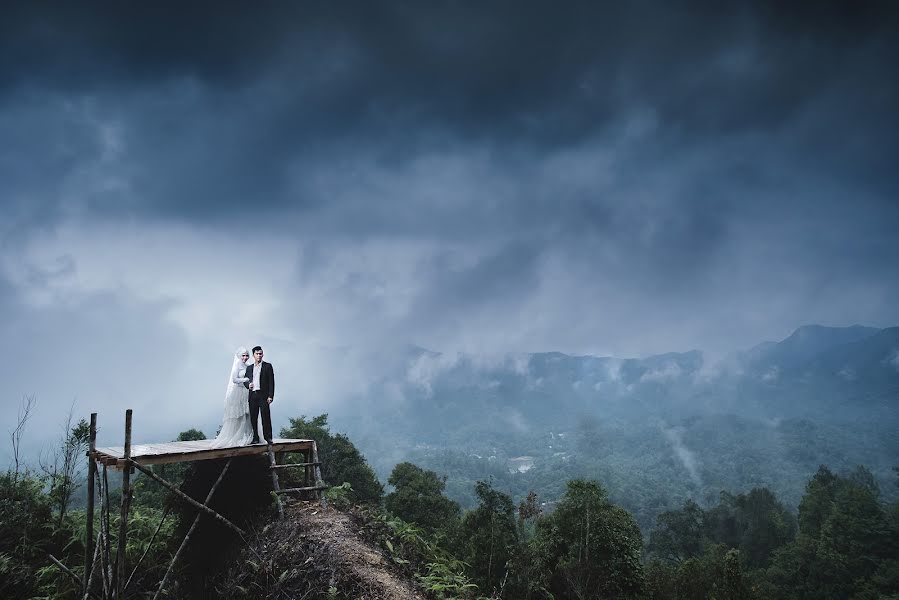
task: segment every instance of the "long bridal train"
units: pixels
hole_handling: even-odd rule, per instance
[[[253,433],[249,415],[248,398],[248,391],[243,384],[249,380],[244,376],[246,367],[246,360],[250,357],[246,349],[240,347],[235,355],[225,395],[222,427],[210,446],[214,448],[248,445],[252,439]]]

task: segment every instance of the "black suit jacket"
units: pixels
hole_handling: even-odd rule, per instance
[[[260,389],[263,393],[265,398],[270,398],[274,399],[275,387],[275,382],[272,364],[263,361],[261,364],[260,379]],[[246,367],[245,377],[249,378],[249,382],[243,383],[249,390],[249,384],[252,383],[254,376],[255,363],[251,363]]]

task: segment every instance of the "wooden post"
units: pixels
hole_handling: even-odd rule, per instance
[[[178,497],[192,506],[208,514],[236,532],[245,539],[246,533],[227,519],[218,513],[198,502],[183,492],[174,485],[158,476],[149,469],[141,465],[137,462],[132,462],[134,467],[152,479],[164,486],[171,491]]]
[[[166,582],[179,557],[188,543],[192,535],[198,524],[203,513],[199,512],[196,516],[186,535],[172,559],[168,568],[161,581],[153,600],[157,600],[162,592]],[[232,459],[229,459],[225,465],[218,478],[208,493],[203,506],[208,506],[216,489],[224,477],[230,466]]]
[[[320,465],[322,463],[314,463],[311,462],[307,463],[293,463],[277,464],[269,468],[276,469],[281,469],[299,467],[303,467],[308,468],[316,465]]]
[[[279,517],[283,517],[283,505],[281,501],[279,492],[280,488],[279,481],[276,468],[270,468],[273,487],[275,494],[276,503]],[[269,443],[267,447],[267,452],[270,463],[270,467],[275,467],[276,461],[271,443]]]
[[[275,493],[280,494],[284,494],[302,492],[308,492],[310,491],[317,492],[328,489],[329,486],[323,485],[321,486],[300,487],[296,488],[283,488]]]
[[[85,585],[85,590],[83,596],[83,600],[88,600],[89,593],[92,597],[94,595],[91,591],[92,584],[96,570],[97,562],[99,551],[102,546],[101,541],[101,533],[98,533],[96,541],[94,545],[94,553],[92,559],[92,566]],[[102,560],[100,562],[102,566]]]
[[[158,524],[156,529],[150,539],[144,552],[132,571],[131,574],[125,584],[123,589],[123,593],[127,593],[127,590],[138,569],[150,551],[156,538],[160,531],[170,510],[170,505],[167,504]]]
[[[64,573],[68,575],[82,589],[86,587],[83,579],[76,574],[67,567],[53,555],[49,553],[46,554],[56,566]]]
[[[110,532],[109,509],[110,502],[109,498],[108,479],[108,473],[107,466],[103,463],[102,473],[102,477],[100,481],[101,491],[101,513],[100,517],[101,521],[102,547],[101,559],[102,573],[102,580],[105,598],[112,597],[111,547]]]
[[[311,452],[308,450],[304,450],[303,453],[304,461],[305,465],[303,471],[303,487],[308,487],[310,484],[310,469],[308,463],[312,462]]]
[[[93,530],[94,518],[94,504],[96,469],[96,463],[94,457],[94,452],[96,449],[96,435],[97,413],[91,413],[90,422],[90,428],[88,462],[87,503],[86,507],[85,550],[84,557],[85,589],[82,591],[85,596],[88,592],[89,580],[87,574],[92,573],[93,559],[94,552],[92,546],[94,542]]]
[[[118,548],[116,556],[115,587],[117,600],[123,600],[124,575],[127,529],[127,521],[130,504],[131,440],[132,424],[132,409],[126,409],[126,415],[124,453],[124,467],[122,471],[122,492]]]
[[[312,452],[313,458],[312,462],[315,463],[314,469],[315,485],[317,487],[324,485],[321,475],[321,470],[317,447],[317,444],[313,439],[312,444]],[[327,502],[325,494],[319,490],[318,492],[320,503],[323,508],[327,508]]]

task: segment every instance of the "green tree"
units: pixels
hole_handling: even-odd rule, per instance
[[[499,588],[505,576],[507,564],[518,541],[514,504],[510,496],[494,489],[488,481],[478,481],[475,486],[475,492],[479,502],[478,507],[464,515],[461,525],[462,555],[471,568],[471,578],[484,593],[490,593]]]
[[[365,458],[345,434],[332,434],[327,423],[328,414],[323,414],[309,420],[304,416],[290,419],[290,427],[282,428],[280,436],[287,438],[316,440],[323,479],[330,484],[338,485],[345,482],[349,483],[361,502],[372,504],[380,504],[384,491],[383,485],[378,481],[377,477]]]
[[[876,487],[859,471],[846,478],[835,475],[822,466],[809,483],[800,505],[800,531],[796,541],[775,553],[771,566],[766,570],[763,583],[767,595],[773,598],[827,599],[880,597],[899,593],[899,574],[894,563],[899,547],[899,532],[879,501]]]
[[[751,596],[749,582],[744,574],[739,551],[735,549],[729,549],[723,544],[708,545],[703,554],[689,559],[678,565],[673,574],[673,592],[668,598],[679,600],[748,600]],[[666,596],[653,596],[661,598]]]
[[[26,471],[10,470],[0,476],[0,598],[31,598],[37,591],[37,570],[48,562],[45,552],[53,549],[51,543],[54,532],[50,497],[43,492],[45,482]]]
[[[430,532],[450,526],[459,519],[460,507],[457,503],[447,498],[443,493],[445,485],[445,478],[441,478],[433,471],[423,469],[406,461],[395,466],[387,482],[396,489],[385,497],[385,505],[388,511],[408,522],[414,523]]]
[[[643,575],[641,562],[642,536],[632,515],[609,501],[603,488],[595,481],[576,479],[568,482],[566,495],[559,503],[553,513],[538,522],[535,542],[544,564],[544,571],[549,578],[547,588],[558,598],[598,599],[603,598],[634,598],[641,594],[643,587]]]
[[[799,505],[799,528],[802,533],[813,538],[817,538],[826,519],[831,512],[834,499],[839,482],[839,478],[830,471],[825,465],[821,465],[806,487],[805,493]]]
[[[847,598],[857,591],[861,579],[871,578],[882,560],[895,557],[896,541],[891,535],[885,514],[874,493],[870,488],[845,479],[835,494],[832,510],[822,525],[817,548],[817,560],[811,564],[817,567],[818,581],[830,596]]]
[[[880,488],[873,473],[866,467],[860,464],[848,477],[849,481],[866,488],[870,490],[878,499],[880,495]]]
[[[530,490],[525,498],[519,502],[517,513],[518,542],[512,549],[503,588],[503,597],[519,600],[529,600],[533,598],[548,598],[547,592],[543,586],[544,580],[541,563],[536,551],[536,546],[532,542],[536,532],[536,525],[542,517],[543,511],[539,503],[537,494],[534,490]]]
[[[751,598],[750,589],[750,585],[743,571],[739,551],[735,549],[729,549],[724,557],[723,566],[723,575],[720,596],[722,600],[745,600]]]
[[[650,541],[647,548],[650,555],[669,564],[678,564],[702,553],[705,524],[705,514],[701,507],[689,498],[680,510],[664,512],[657,517],[657,525],[650,535]]]
[[[674,575],[674,599],[679,600],[705,600],[711,597],[716,587],[716,582],[722,578],[722,574],[716,554],[721,554],[724,550],[724,545],[709,547],[704,555],[691,558],[678,565]]]
[[[816,561],[817,547],[817,540],[800,532],[795,541],[775,551],[760,583],[762,597],[776,599],[805,599],[812,600],[815,596],[812,590],[817,584],[810,577],[810,567]]]
[[[188,430],[180,432],[177,438],[177,441],[196,441],[203,440],[207,439],[203,432],[194,428],[188,429]]]
[[[689,558],[676,564],[668,564],[654,560],[646,566],[646,596],[653,600],[747,600],[753,597],[749,580],[744,572],[739,550],[729,549],[723,544],[706,545],[704,553]]]
[[[722,491],[720,504],[706,512],[705,534],[712,543],[723,543],[726,547],[739,549],[744,562],[748,568],[760,568],[766,566],[772,551],[792,541],[796,533],[795,519],[768,488],[755,488],[746,494],[733,495]]]
[[[644,570],[645,580],[645,597],[649,600],[677,600],[676,587],[676,576],[679,566],[666,564],[659,560],[652,560],[646,566]]]
[[[796,526],[794,518],[785,507],[768,488],[755,488],[745,495],[740,495],[741,523],[742,529],[739,547],[741,556],[748,568],[759,568],[766,565],[772,552],[793,540],[796,534]]]

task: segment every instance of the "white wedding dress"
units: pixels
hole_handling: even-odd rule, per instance
[[[242,385],[250,380],[245,375],[246,364],[240,355],[246,351],[242,348],[237,351],[232,367],[224,399],[224,413],[222,426],[218,434],[211,444],[211,448],[218,448],[248,445],[252,439],[253,435],[249,414],[248,397],[248,390]]]

